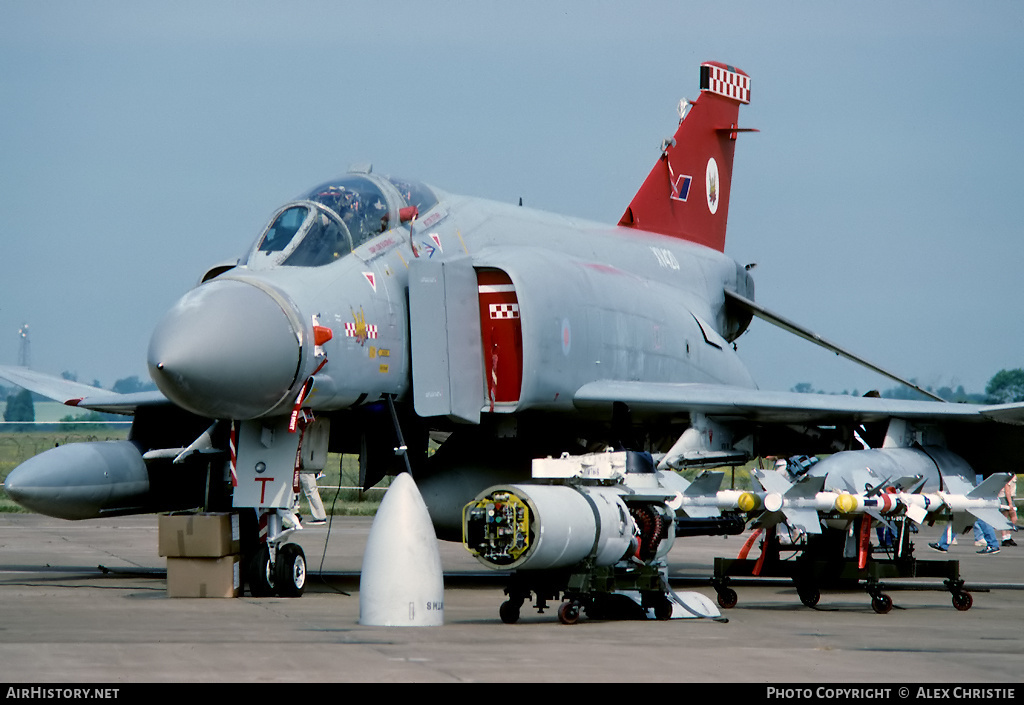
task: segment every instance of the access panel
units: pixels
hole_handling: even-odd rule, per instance
[[[519,400],[522,385],[523,363],[523,343],[519,304],[514,286],[506,273],[495,269],[479,269],[477,274],[480,309],[481,331],[488,407],[490,411],[512,410]]]
[[[478,423],[484,400],[484,375],[479,343],[480,337],[476,274],[468,258],[442,262],[419,259],[410,264],[409,292],[410,334],[414,404],[417,414],[424,417],[445,416],[459,422]]]

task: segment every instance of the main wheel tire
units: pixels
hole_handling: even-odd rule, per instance
[[[248,560],[246,581],[248,585],[250,595],[254,597],[265,597],[274,595],[274,577],[271,573],[270,567],[269,548],[263,543]]]
[[[306,564],[303,551],[297,544],[290,543],[282,545],[278,551],[275,567],[275,587],[278,594],[283,597],[299,597],[303,594],[306,582]]]

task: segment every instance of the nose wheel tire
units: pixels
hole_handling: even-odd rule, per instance
[[[299,597],[303,594],[306,582],[306,564],[303,551],[298,545],[291,543],[283,545],[278,551],[275,569],[275,585],[277,593],[283,597]]]
[[[274,595],[274,577],[271,572],[269,550],[266,545],[261,545],[257,551],[250,557],[247,567],[247,581],[250,595],[254,597],[267,597]]]

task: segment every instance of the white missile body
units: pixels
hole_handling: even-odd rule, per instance
[[[824,478],[808,477],[794,484],[775,472],[754,472],[764,488],[764,492],[725,490],[703,495],[683,494],[675,502],[684,513],[707,516],[708,510],[753,512],[758,509],[765,510],[757,520],[760,526],[770,526],[783,521],[808,533],[820,533],[820,522],[828,515],[845,516],[867,514],[880,521],[886,521],[886,517],[903,514],[918,524],[941,517],[950,517],[957,533],[963,531],[978,518],[1001,530],[1011,530],[1012,526],[999,511],[1004,508],[996,494],[1010,476],[1004,473],[993,475],[975,489],[957,475],[944,478],[948,491],[919,493],[882,491],[857,493],[813,490],[822,484]]]

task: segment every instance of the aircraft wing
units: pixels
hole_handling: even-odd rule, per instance
[[[644,414],[699,413],[725,420],[731,419],[770,423],[828,424],[842,422],[871,422],[894,418],[945,421],[962,423],[994,421],[1024,426],[1024,403],[1000,405],[977,405],[943,402],[900,400],[883,398],[767,391],[726,385],[597,381],[581,386],[574,398],[574,405],[580,410],[610,408],[617,402],[626,404],[632,412]]]
[[[122,394],[94,387],[47,374],[33,371],[23,367],[0,366],[0,377],[30,391],[70,406],[80,407],[95,411],[131,415],[140,406],[172,404],[162,393],[156,391]]]

